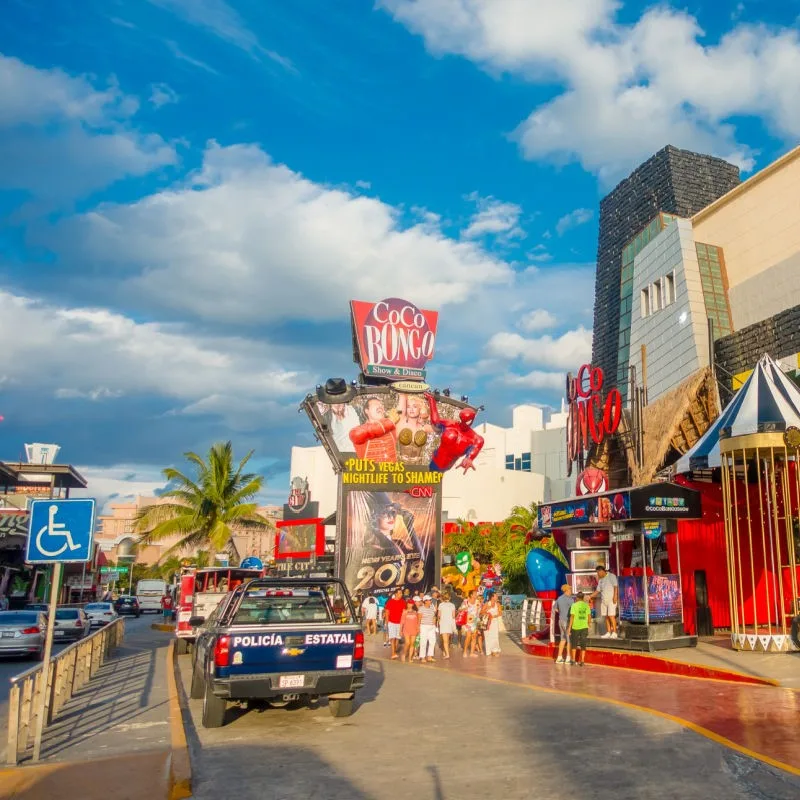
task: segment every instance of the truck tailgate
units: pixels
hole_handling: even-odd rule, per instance
[[[356,643],[356,635],[360,630],[357,626],[341,625],[334,630],[332,626],[313,628],[286,628],[266,630],[262,627],[257,630],[231,631],[228,636],[229,658],[227,667],[220,667],[218,673],[221,677],[253,674],[317,672],[361,669],[361,663],[353,660]]]

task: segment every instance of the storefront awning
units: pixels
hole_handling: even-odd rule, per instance
[[[544,531],[580,527],[586,528],[610,525],[616,522],[655,520],[684,520],[701,518],[701,496],[699,492],[675,483],[654,483],[645,486],[621,489],[599,494],[580,496],[561,501],[541,504],[538,510],[538,527]]]

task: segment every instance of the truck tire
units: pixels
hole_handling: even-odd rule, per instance
[[[353,706],[354,702],[352,698],[350,699],[329,699],[329,710],[332,717],[339,718],[350,716],[353,712]]]
[[[176,651],[177,655],[185,655],[188,651],[188,641],[183,638],[178,638],[176,645]]]
[[[191,699],[199,699],[203,698],[205,688],[202,670],[198,669],[198,665],[195,663],[193,667],[190,690],[190,695]]]
[[[227,703],[225,699],[220,698],[213,694],[211,682],[207,681],[205,684],[205,690],[203,695],[202,724],[204,728],[218,728],[224,725]]]

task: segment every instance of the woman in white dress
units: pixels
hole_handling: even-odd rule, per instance
[[[456,611],[455,606],[451,601],[451,596],[449,592],[446,592],[443,597],[443,602],[440,603],[438,609],[438,624],[442,642],[442,647],[445,659],[450,659],[450,637],[456,634],[456,626],[455,621]]]
[[[484,632],[485,650],[487,655],[492,656],[499,656],[501,653],[499,638],[500,618],[502,615],[502,610],[497,595],[493,593],[490,597],[488,602],[484,607],[481,614],[486,617],[487,626]]]

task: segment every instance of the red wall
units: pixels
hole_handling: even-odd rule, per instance
[[[717,484],[694,483],[678,477],[679,482],[702,493],[702,519],[678,523],[685,623],[686,631],[694,634],[696,626],[695,570],[705,570],[712,618],[715,627],[730,627],[731,623],[728,590],[727,559],[721,486]],[[738,599],[743,604],[745,624],[752,625],[756,616],[759,624],[770,622],[777,624],[773,601],[768,609],[766,602],[766,587],[772,592],[774,570],[768,550],[765,569],[759,522],[762,506],[766,512],[766,504],[759,505],[759,484],[746,485],[737,482],[738,513],[741,548],[743,595]],[[747,535],[747,501],[749,495],[750,515],[754,521],[753,552],[754,570],[750,570],[750,548]],[[677,568],[677,537],[667,535],[667,546],[671,569]],[[778,538],[781,544],[780,561],[786,563],[785,533],[782,527]],[[784,594],[789,608],[791,601],[791,588],[787,580],[789,571],[784,571]],[[753,577],[755,581],[755,605],[753,601]],[[779,503],[779,516],[784,513]]]

